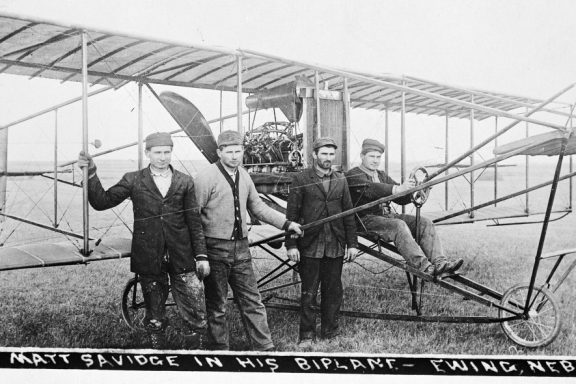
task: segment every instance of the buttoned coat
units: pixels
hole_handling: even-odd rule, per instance
[[[391,196],[393,193],[393,186],[400,185],[383,171],[379,170],[377,172],[380,182],[374,182],[368,174],[358,167],[354,167],[345,174],[349,187],[352,200],[355,207],[361,206],[383,197]],[[366,215],[382,215],[382,209],[378,206],[374,206],[358,212],[358,216],[361,218]],[[410,194],[393,200],[396,204],[405,205],[410,203],[411,199]]]
[[[310,168],[294,175],[290,188],[287,206],[287,219],[304,225],[339,213],[353,208],[346,179],[340,172],[333,172],[328,192],[326,192],[321,182],[315,173],[314,169]],[[356,224],[352,214],[332,221],[328,223],[340,244],[352,248],[357,248]],[[286,248],[296,247],[303,248],[312,246],[318,239],[323,226],[319,225],[304,231],[304,236],[296,240],[289,237],[286,240]]]
[[[97,210],[112,208],[128,198],[132,199],[134,218],[133,235],[131,249],[131,272],[145,274],[161,274],[162,260],[167,250],[171,267],[176,274],[195,270],[195,255],[206,255],[206,247],[199,210],[196,201],[193,178],[173,169],[171,184],[165,197],[161,196],[148,167],[139,171],[126,173],[118,183],[105,191],[97,175],[89,179],[88,188],[90,206]]]

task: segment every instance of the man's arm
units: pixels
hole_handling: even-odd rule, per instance
[[[373,182],[367,174],[357,168],[350,171],[346,176],[351,194],[355,196],[362,196],[369,201],[373,201],[381,198],[390,196],[394,194],[395,190],[399,185],[387,175],[384,175],[384,182]],[[404,196],[394,200],[395,203],[402,205],[410,203],[410,196]]]
[[[357,245],[356,225],[354,215],[348,215],[343,218],[346,234],[346,241],[348,248],[357,248],[358,244]],[[347,182],[344,177],[342,180],[344,187],[343,186],[342,205],[342,211],[347,211],[353,208],[353,205]]]
[[[184,201],[185,218],[189,232],[195,259],[196,261],[196,271],[200,281],[210,274],[210,268],[207,255],[207,251],[200,211],[200,207],[197,203],[195,187],[193,179],[190,178],[187,183]]]
[[[261,199],[251,178],[248,175],[248,188],[247,209],[258,219],[274,226],[279,229],[287,229],[288,224],[285,219],[284,215],[265,204]]]
[[[303,199],[303,189],[297,175],[293,175],[288,197],[286,218],[291,221],[299,223],[301,218],[300,215]],[[290,260],[296,262],[300,262],[300,254],[297,245],[297,241],[295,237],[288,235],[285,240],[285,245],[287,249],[287,255]]]
[[[116,206],[126,199],[131,196],[131,191],[132,183],[126,174],[118,183],[106,190],[102,186],[98,177],[96,174],[88,180],[88,196],[90,205],[96,210],[100,211],[108,209]]]
[[[349,261],[351,262],[355,260],[358,254],[358,248],[356,230],[356,225],[354,215],[348,215],[343,218],[347,248],[345,257],[345,261]],[[348,185],[346,178],[341,178],[344,184],[343,189],[343,194],[341,202],[342,206],[342,210],[345,211],[352,209],[353,205]]]
[[[303,201],[303,188],[299,179],[297,175],[292,176],[292,181],[290,185],[290,191],[288,196],[286,218],[290,221],[300,223],[301,215],[301,209]],[[295,249],[297,246],[297,240],[291,236],[286,236],[285,244],[287,249]]]
[[[132,183],[129,179],[126,173],[120,181],[106,191],[105,191],[96,173],[97,168],[90,154],[83,151],[80,151],[78,159],[78,165],[81,169],[86,168],[89,176],[88,183],[88,197],[90,205],[95,209],[100,211],[108,209],[118,205],[119,204],[131,195],[131,189]]]
[[[205,240],[201,218],[199,205],[197,203],[196,199],[195,186],[193,181],[190,177],[186,184],[186,189],[184,199],[184,206],[185,220],[189,231],[195,258],[198,259],[207,259],[207,252]]]
[[[212,187],[207,177],[207,172],[200,172],[195,176],[194,181],[194,185],[195,199],[200,211],[207,205],[210,197],[210,190]]]
[[[393,188],[396,184],[392,179],[387,176],[386,183],[376,183],[371,180],[369,176],[359,169],[358,168],[351,170],[346,176],[348,185],[351,191],[363,195],[366,199],[373,200],[383,197],[389,196],[393,194],[392,192]]]

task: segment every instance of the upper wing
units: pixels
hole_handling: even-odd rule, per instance
[[[345,91],[350,95],[350,104],[352,108],[401,111],[403,103],[407,112],[431,115],[469,118],[469,112],[462,104],[480,106],[473,118],[480,121],[494,115],[494,111],[511,111],[515,109],[536,106],[542,100],[505,94],[453,87],[412,77],[365,73],[322,65],[310,64],[247,50],[229,50],[180,42],[173,42],[96,30],[79,26],[65,26],[54,23],[0,14],[0,73],[49,78],[64,81],[82,81],[82,34],[86,33],[88,83],[119,86],[126,81],[233,91],[238,91],[238,66],[241,66],[242,92],[254,93],[263,91],[293,82],[297,79],[314,82],[316,75],[323,84],[322,92]],[[465,103],[474,94],[474,104]],[[347,78],[346,91],[344,84],[343,77]]]

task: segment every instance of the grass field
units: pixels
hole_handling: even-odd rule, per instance
[[[144,334],[131,330],[122,320],[120,307],[122,289],[131,276],[128,260],[98,262],[89,265],[1,272],[0,284],[2,298],[0,305],[0,345],[8,347],[147,348],[147,340]],[[497,324],[445,324],[341,318],[342,335],[333,341],[318,341],[311,350],[322,352],[433,354],[576,355],[576,333],[575,276],[570,276],[556,294],[561,309],[563,324],[559,335],[553,343],[541,349],[525,349],[511,342]],[[442,226],[438,229],[448,257],[464,257],[463,272],[469,277],[502,292],[515,284],[528,283],[540,232],[541,224],[497,227],[486,227],[484,222],[454,226]],[[344,274],[344,310],[410,314],[410,295],[404,273],[364,254],[354,263],[345,265]],[[469,301],[431,284],[426,284],[424,294],[424,315],[496,315],[496,310]],[[298,351],[297,342],[299,317],[297,312],[270,309],[267,316],[278,351]],[[571,215],[550,225],[544,251],[550,251],[575,247],[574,234],[576,216]],[[248,346],[236,308],[230,303],[231,349],[244,351]],[[271,269],[271,257],[261,250],[254,250],[254,265],[261,275]],[[279,296],[292,300],[298,300],[298,287],[289,287],[276,292]],[[173,330],[170,334],[170,345],[176,349],[185,346]],[[540,283],[552,264],[551,260],[541,263]],[[94,213],[92,226],[106,230],[98,213]],[[127,208],[120,216],[130,223],[131,209]],[[122,224],[116,223],[112,232],[125,230]],[[71,226],[78,223],[78,215],[69,220]],[[78,212],[74,204],[69,212]],[[10,241],[27,241],[16,237]]]

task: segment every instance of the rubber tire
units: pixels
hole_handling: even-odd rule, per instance
[[[134,331],[143,331],[145,330],[143,322],[145,315],[145,307],[141,287],[138,291],[136,297],[136,303],[132,303],[133,297],[133,290],[139,285],[135,278],[129,279],[124,288],[122,296],[122,316],[127,325]]]
[[[533,348],[543,347],[551,343],[558,336],[561,326],[561,316],[558,303],[555,297],[546,288],[534,286],[532,294],[532,301],[535,297],[539,297],[532,307],[534,308],[543,303],[544,307],[539,309],[537,316],[532,316],[527,319],[514,320],[510,321],[502,321],[501,326],[506,335],[515,343],[524,347]],[[524,305],[529,288],[529,284],[518,284],[508,289],[504,294],[501,301],[501,305],[508,308],[512,307],[509,301],[519,302]],[[548,313],[547,314],[546,328],[550,329],[542,333],[542,318],[539,314],[544,312]],[[509,312],[499,309],[499,317],[503,318],[511,316]],[[525,336],[525,334],[535,336],[531,338]],[[540,332],[534,332],[534,329],[540,330]],[[551,309],[552,313],[548,314]]]

